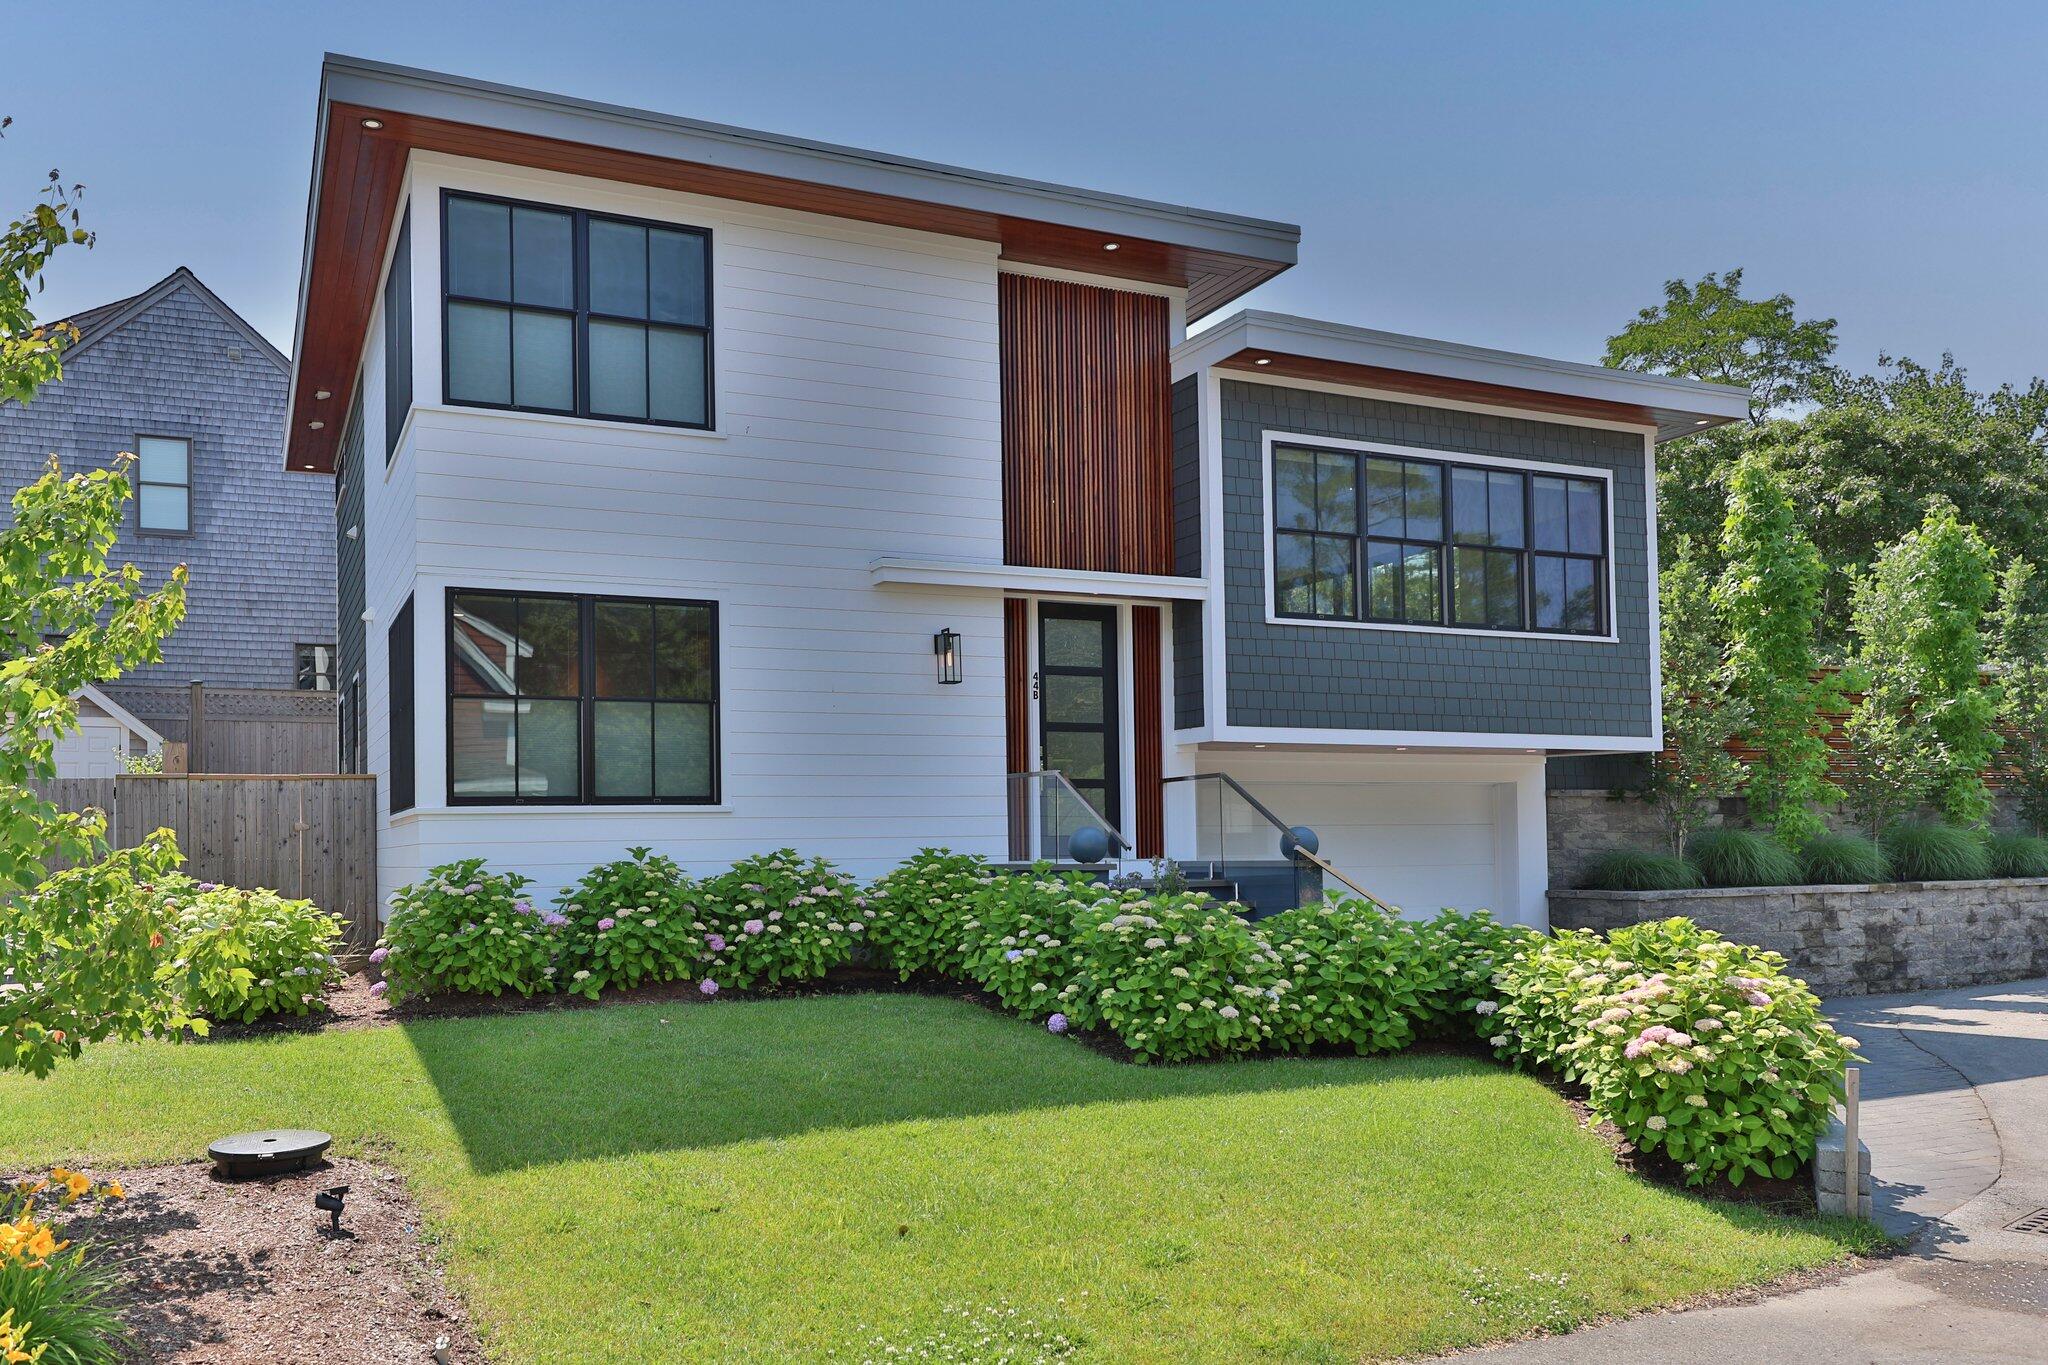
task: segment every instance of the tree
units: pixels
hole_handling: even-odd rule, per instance
[[[75,691],[160,656],[161,641],[183,616],[186,573],[181,565],[157,591],[147,592],[135,566],[107,564],[129,493],[128,456],[109,469],[64,476],[53,455],[49,470],[13,497],[14,523],[0,532],[0,983],[0,1065],[44,1074],[63,1055],[75,1056],[84,1042],[180,1026],[186,1022],[174,1001],[152,985],[165,910],[146,884],[176,866],[176,844],[162,831],[136,849],[108,852],[100,813],[65,814],[35,795],[29,783],[55,775],[55,740],[77,729]],[[0,396],[27,403],[42,384],[61,376],[61,352],[76,331],[36,324],[30,302],[53,252],[92,241],[78,224],[75,187],[67,192],[54,172],[40,202],[0,234]],[[81,865],[50,878],[47,863],[59,853]]]
[[[1999,691],[1983,684],[1983,628],[1996,591],[1993,555],[1975,529],[1961,522],[1953,505],[1937,498],[1930,503],[1922,526],[1882,551],[1872,571],[1858,579],[1854,596],[1857,682],[1866,690],[1847,727],[1858,762],[1851,792],[1874,832],[1924,799],[1931,800],[1950,821],[1970,825],[1986,823],[1992,803],[1983,775],[2001,743],[1994,727]]]
[[[1795,849],[1824,827],[1815,807],[1835,796],[1828,779],[1828,749],[1817,728],[1818,713],[1835,692],[1831,684],[1816,678],[1815,631],[1823,566],[1783,489],[1766,463],[1749,451],[1736,464],[1730,482],[1730,503],[1721,538],[1724,567],[1712,598],[1728,632],[1730,692],[1749,709],[1749,737],[1759,756],[1749,765],[1744,787],[1754,820],[1771,828],[1780,841]]]
[[[2005,761],[2016,795],[2021,819],[2038,833],[2048,833],[2048,621],[2034,605],[2038,595],[2036,566],[2025,558],[2013,557],[2001,577],[1991,632],[1991,653],[2000,684],[1998,721],[2005,731]]]
[[[1713,605],[1711,582],[1690,542],[1681,542],[1660,583],[1663,751],[1653,757],[1644,795],[1658,807],[1672,852],[1683,853],[1702,820],[1706,804],[1739,791],[1746,769],[1726,748],[1749,722],[1748,708],[1730,694],[1724,634]]]
[[[1832,373],[1830,364],[1836,345],[1834,319],[1797,319],[1793,300],[1783,293],[1767,299],[1745,299],[1741,294],[1743,271],[1737,267],[1720,276],[1709,271],[1696,285],[1677,278],[1664,283],[1664,304],[1640,310],[1636,318],[1608,341],[1604,361],[1608,366],[1724,383],[1748,389],[1750,423],[1759,424],[1788,406],[1811,400]]]

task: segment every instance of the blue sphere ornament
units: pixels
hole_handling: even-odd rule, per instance
[[[1280,845],[1282,858],[1292,859],[1298,849],[1313,854],[1319,851],[1319,838],[1311,828],[1304,826],[1296,826],[1289,829],[1282,839]]]
[[[1073,861],[1083,864],[1095,864],[1103,862],[1107,858],[1109,850],[1109,841],[1105,832],[1096,826],[1083,826],[1073,832],[1068,841],[1068,854]]]

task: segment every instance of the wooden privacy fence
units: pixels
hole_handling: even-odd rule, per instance
[[[132,848],[158,828],[171,829],[185,858],[184,872],[198,880],[272,889],[288,896],[310,900],[343,920],[348,947],[367,950],[378,934],[375,847],[376,782],[374,776],[349,774],[290,776],[206,775],[136,775],[105,779],[64,779],[36,785],[38,793],[70,811],[96,807],[108,812],[110,843]]]

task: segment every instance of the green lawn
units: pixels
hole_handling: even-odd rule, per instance
[[[858,1359],[927,1339],[964,1313],[1072,1335],[1084,1361],[1339,1361],[1435,1350],[1764,1279],[1870,1245],[1850,1224],[1792,1222],[1684,1197],[1629,1178],[1542,1085],[1479,1063],[1441,1058],[1278,1060],[1173,1068],[1129,1067],[972,1005],[916,996],[876,995],[533,1014],[197,1046],[105,1046],[44,1082],[0,1076],[0,1169],[61,1160],[101,1167],[190,1159],[214,1136],[259,1126],[318,1126],[337,1134],[339,1151],[395,1161],[432,1217],[438,1245],[498,1359],[515,1363]]]

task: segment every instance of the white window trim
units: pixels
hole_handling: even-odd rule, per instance
[[[1262,433],[1261,462],[1262,570],[1266,624],[1313,629],[1362,630],[1431,635],[1559,641],[1569,643],[1619,645],[1616,579],[1613,471],[1595,466],[1578,466],[1493,456],[1448,449],[1420,448],[1379,441],[1364,441],[1268,429]],[[1272,498],[1274,449],[1280,443],[1406,458],[1597,479],[1602,482],[1606,519],[1606,598],[1610,629],[1604,635],[1585,635],[1558,631],[1506,630],[1464,626],[1314,619],[1287,616],[1277,613],[1275,531]]]

